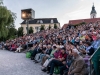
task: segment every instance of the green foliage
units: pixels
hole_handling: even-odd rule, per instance
[[[12,27],[13,28],[9,28],[9,33],[7,39],[14,39],[17,35],[17,30],[16,29]]]
[[[51,29],[51,25],[49,25],[49,31]]]
[[[76,24],[73,26],[78,26],[83,24],[87,24],[84,22],[80,22],[82,23]]]
[[[81,23],[80,24],[80,25],[85,24],[87,23],[83,22]]]
[[[3,0],[0,0],[0,5],[2,5],[3,4]]]
[[[33,33],[34,32],[32,27],[30,27],[29,30],[29,34]]]
[[[0,1],[0,38],[7,38],[7,37],[9,33],[9,28],[15,27],[14,24],[16,18],[16,14],[7,9],[7,7],[3,5],[3,1],[1,0]]]
[[[54,29],[57,29],[58,28],[56,24],[54,24]]]
[[[81,24],[76,24],[72,26],[76,27],[75,28]]]
[[[18,30],[17,35],[18,33],[18,37],[21,36],[23,36],[23,27],[19,27]]]
[[[45,25],[41,25],[40,30],[40,31],[45,30]]]

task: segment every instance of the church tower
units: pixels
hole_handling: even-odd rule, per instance
[[[96,14],[97,14],[94,6],[94,2],[92,8],[92,9],[90,14],[91,18],[96,18]]]

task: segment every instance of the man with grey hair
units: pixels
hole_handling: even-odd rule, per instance
[[[68,75],[84,75],[88,72],[86,72],[85,62],[83,58],[79,55],[79,51],[76,49],[72,49],[72,54],[74,58],[74,60],[69,69]]]

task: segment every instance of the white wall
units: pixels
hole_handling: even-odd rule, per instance
[[[41,25],[45,25],[45,29],[46,28],[50,27],[48,26],[51,25],[51,28],[54,28],[54,24],[29,24],[29,28],[32,27],[33,27],[34,33],[36,32],[35,26],[36,27],[41,27]],[[27,32],[26,27],[28,26],[25,24],[21,24],[21,27],[23,27],[23,31],[25,35]],[[56,23],[57,27],[60,28],[60,23]]]

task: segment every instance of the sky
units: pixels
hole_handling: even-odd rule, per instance
[[[21,26],[20,24],[23,20],[21,18],[21,9],[33,8],[31,9],[35,10],[35,18],[57,18],[60,23],[61,27],[62,26],[67,23],[69,22],[69,20],[81,19],[90,18],[90,13],[92,9],[93,3],[94,3],[95,8],[97,12],[97,17],[100,17],[100,0],[3,0],[5,7],[6,5],[8,9],[17,14],[17,18],[15,22],[15,27],[17,28]]]

